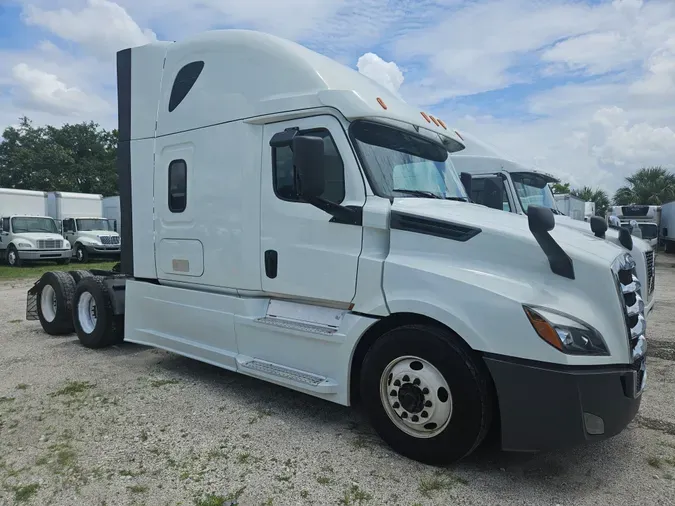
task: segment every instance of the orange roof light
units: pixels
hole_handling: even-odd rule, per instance
[[[431,121],[429,117],[425,112],[421,112],[421,114],[426,121],[430,123],[431,123]]]
[[[464,140],[462,136],[461,136],[457,130],[455,130],[455,134],[461,139]]]
[[[381,98],[377,97],[377,101],[382,108],[386,110],[387,110],[387,107],[383,100]]]
[[[440,126],[440,125],[436,119],[433,115],[431,115],[429,116],[432,121],[436,126]]]
[[[445,124],[441,119],[437,119],[437,120],[440,124],[443,129],[447,130],[447,128]]]

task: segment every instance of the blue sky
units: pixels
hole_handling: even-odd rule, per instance
[[[202,30],[237,27],[267,31],[299,42],[357,69],[395,91],[405,100],[438,115],[461,131],[468,132],[527,164],[555,174],[576,186],[591,185],[613,190],[623,183],[623,178],[642,165],[675,165],[675,2],[671,0],[319,0],[246,0],[142,0],[0,0],[0,127],[14,124],[24,114],[40,125],[94,120],[106,128],[116,127],[116,108],[114,55],[117,50],[156,39],[176,40]]]

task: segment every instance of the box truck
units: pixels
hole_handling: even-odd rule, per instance
[[[613,244],[556,224],[550,209],[532,205],[525,216],[501,212],[470,202],[448,155],[464,146],[442,120],[411,106],[360,73],[293,42],[250,30],[224,30],[201,33],[181,42],[156,42],[117,53],[119,121],[118,171],[124,249],[116,272],[93,271],[87,276],[47,272],[28,292],[26,317],[39,320],[48,334],[75,332],[83,346],[100,349],[124,340],[156,347],[344,405],[362,404],[380,436],[403,456],[434,464],[450,463],[473,452],[491,428],[499,432],[504,449],[534,451],[611,437],[622,431],[638,412],[647,376],[644,305],[632,255]]]
[[[103,216],[111,222],[112,229],[121,235],[120,218],[120,203],[119,196],[111,196],[103,198]]]
[[[120,257],[121,246],[120,235],[114,230],[111,222],[103,216],[103,196],[99,194],[93,194],[69,192],[49,192],[48,197],[48,214],[53,218],[61,222],[62,233],[72,246],[72,254],[78,262],[85,263],[92,257],[116,259]]]
[[[656,300],[654,296],[656,283],[655,250],[649,243],[636,237],[631,236],[630,231],[613,225],[600,217],[591,217],[588,223],[574,219],[561,211],[549,185],[560,182],[558,178],[548,173],[528,167],[510,157],[499,152],[496,148],[468,133],[455,131],[465,144],[465,149],[450,155],[456,170],[471,174],[471,196],[474,201],[491,207],[518,214],[527,214],[528,206],[534,203],[551,209],[554,214],[556,224],[567,228],[571,228],[590,236],[606,240],[622,247],[626,252],[630,252],[636,264],[637,275],[644,292],[647,316],[652,310]]]
[[[675,253],[675,201],[663,205],[661,209],[661,236],[663,244],[664,244],[665,252],[670,253]]]
[[[9,266],[21,266],[24,262],[37,261],[55,261],[61,264],[66,264],[70,262],[70,245],[59,232],[57,225],[53,219],[46,214],[47,196],[46,192],[16,189],[0,188],[0,260],[4,260]]]
[[[555,194],[554,197],[557,205],[557,209],[565,215],[575,220],[583,221],[586,213],[586,202],[581,198],[571,194]]]

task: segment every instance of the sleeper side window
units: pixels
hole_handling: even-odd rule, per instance
[[[204,67],[204,61],[195,61],[186,65],[179,70],[172,86],[168,107],[168,111],[171,112],[183,101],[196,82]]]
[[[5,232],[9,233],[10,229],[10,227],[9,218],[3,218],[2,221],[2,231]]]
[[[298,135],[309,135],[322,138],[324,142],[325,166],[325,189],[321,197],[326,200],[339,204],[345,199],[345,185],[344,164],[336,145],[327,129],[299,131]],[[294,202],[299,201],[296,186],[295,169],[293,163],[293,153],[289,146],[278,148],[272,148],[273,188],[277,197],[283,200]]]
[[[169,185],[168,206],[170,211],[174,213],[180,213],[185,210],[187,202],[187,166],[183,159],[175,160],[170,163],[168,173]]]

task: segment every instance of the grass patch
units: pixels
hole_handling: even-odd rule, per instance
[[[21,383],[16,386],[17,391],[18,390],[25,390],[29,388],[29,385],[24,383]]]
[[[172,379],[156,379],[150,381],[150,386],[157,388],[165,385],[178,384],[180,380]]]
[[[0,397],[0,404],[5,403],[13,402],[15,399],[16,398],[3,396],[4,397]]]
[[[88,269],[110,270],[118,262],[103,262],[89,263],[82,265],[59,265],[52,263],[45,263],[39,262],[27,264],[23,267],[12,267],[5,265],[0,265],[0,280],[6,281],[7,280],[28,279],[32,278],[37,281],[45,272],[52,271],[67,271],[79,269]]]
[[[651,456],[653,457],[647,457],[647,463],[652,467],[657,469],[661,469],[662,467],[662,462],[660,458]]]
[[[238,503],[238,499],[242,494],[246,487],[244,486],[239,489],[225,496],[213,494],[208,494],[194,500],[195,506],[223,506],[227,503],[232,502],[236,505]]]
[[[463,478],[443,476],[442,472],[437,472],[434,476],[427,478],[422,478],[419,483],[418,490],[424,497],[431,498],[434,493],[443,490],[451,489],[457,483],[466,485],[469,482]]]
[[[49,395],[56,396],[75,396],[79,394],[83,393],[93,388],[95,385],[87,381],[70,381],[61,389]]]
[[[267,416],[270,416],[273,412],[269,409],[260,409],[258,410],[257,410],[256,414],[252,416],[249,420],[249,424],[253,424]]]
[[[361,505],[365,502],[372,500],[372,495],[360,489],[358,485],[352,485],[344,494],[342,498],[340,498],[339,503],[344,506],[350,506]]]
[[[14,487],[13,490],[15,495],[14,497],[16,502],[26,502],[38,492],[40,485],[36,483],[32,484],[24,485]]]
[[[316,479],[317,482],[322,485],[328,485],[333,482],[332,481],[331,478],[330,478],[326,476],[318,476]]]

